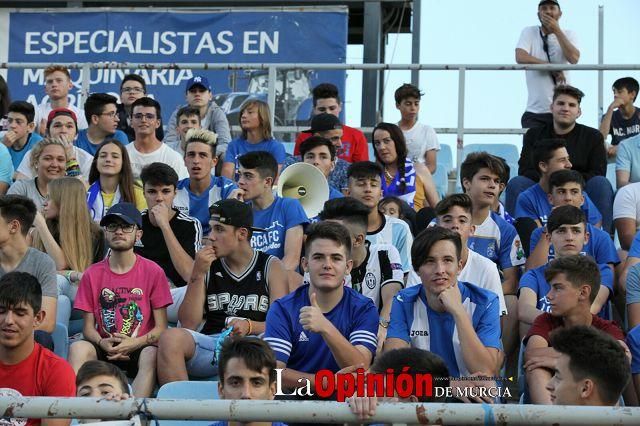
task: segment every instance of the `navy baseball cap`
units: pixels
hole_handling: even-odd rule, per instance
[[[253,212],[251,206],[235,199],[225,199],[217,202],[210,206],[209,211],[211,219],[227,225],[246,228],[258,232],[266,232],[265,229],[253,227]]]
[[[211,88],[208,80],[205,76],[196,75],[189,79],[186,84],[186,91],[188,92],[189,90],[195,86],[200,86],[207,90],[211,91]]]
[[[100,222],[100,226],[106,226],[114,221],[114,219],[118,218],[129,224],[135,224],[140,229],[142,229],[142,220],[140,212],[137,209],[134,204],[127,202],[122,202],[114,205],[110,208]]]
[[[558,0],[541,0],[538,6],[540,6],[544,4],[554,4],[560,7]]]

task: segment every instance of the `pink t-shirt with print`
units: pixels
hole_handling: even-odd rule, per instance
[[[153,262],[136,254],[136,262],[131,270],[123,274],[118,274],[111,271],[107,259],[92,265],[83,274],[75,300],[74,308],[94,314],[98,332],[103,337],[107,337],[111,334],[119,333],[134,337],[139,337],[144,335],[154,328],[155,324],[152,311],[169,305],[173,302],[168,282],[162,269]]]

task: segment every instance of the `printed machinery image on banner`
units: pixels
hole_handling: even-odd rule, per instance
[[[57,63],[109,62],[154,63],[345,63],[346,57],[348,14],[345,7],[322,7],[318,8],[229,10],[164,10],[160,11],[111,9],[52,9],[46,12],[0,10],[1,31],[0,61],[12,63],[28,62]],[[250,97],[267,100],[268,72],[264,70],[211,71],[183,69],[96,69],[91,71],[90,92],[104,92],[119,96],[119,86],[123,76],[131,72],[141,74],[147,82],[149,94],[163,105],[163,120],[165,125],[174,109],[185,103],[185,82],[195,74],[205,75],[209,80],[216,103],[227,113],[230,125],[238,125],[239,106]],[[308,120],[312,109],[311,88],[322,82],[333,82],[344,94],[345,70],[319,71],[307,70],[280,70],[277,75],[275,125],[304,125]],[[10,69],[7,76],[12,92],[12,99],[25,99],[35,104],[45,101],[43,69]],[[70,101],[81,108],[80,92],[82,79],[81,70],[71,70],[74,89],[70,93]]]

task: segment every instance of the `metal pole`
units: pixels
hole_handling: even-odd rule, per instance
[[[82,66],[82,81],[81,86],[80,99],[78,99],[78,103],[77,107],[82,109],[84,104],[84,100],[89,96],[90,92],[91,63],[83,63]]]
[[[277,73],[277,69],[274,65],[268,67],[268,103],[270,110],[271,122],[271,126],[273,130],[275,125],[276,107],[276,95]]]
[[[381,63],[384,59],[381,56],[381,46],[383,37],[381,4],[379,0],[364,2],[363,50],[363,62],[367,64]],[[366,126],[374,126],[377,122],[377,118],[378,106],[380,102],[380,88],[381,76],[383,73],[371,70],[363,72],[362,88],[361,125]]]
[[[415,1],[411,3],[412,5],[412,63],[418,64],[421,62],[420,57],[420,40],[421,18],[421,1]],[[420,87],[420,77],[419,70],[411,70],[411,83],[417,87]]]
[[[464,136],[464,118],[465,96],[465,68],[459,68],[458,95],[458,116],[457,139],[457,161],[456,161],[458,173],[460,172],[460,166],[463,160],[463,152],[464,144],[463,140]]]
[[[602,65],[604,62],[604,6],[599,4],[598,13],[598,64]],[[600,123],[603,113],[603,70],[598,70],[597,75],[598,73],[598,121],[596,122]]]
[[[228,420],[244,422],[263,421],[282,421],[288,423],[359,423],[345,402],[249,400],[131,399],[116,402],[90,398],[16,397],[1,397],[0,408],[4,418],[84,418],[127,419],[140,414],[159,419],[214,420]],[[382,403],[377,407],[376,414],[369,421],[373,423],[436,424],[464,424],[475,425],[494,424],[525,425],[587,425],[606,424],[637,425],[640,414],[640,407],[615,407],[536,405],[507,405],[424,403]]]

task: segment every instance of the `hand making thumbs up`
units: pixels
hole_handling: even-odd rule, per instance
[[[317,301],[317,296],[315,292],[310,295],[311,306],[306,306],[300,309],[299,320],[300,324],[303,326],[304,330],[320,333],[326,330],[326,327],[329,322],[323,314],[321,309]]]

